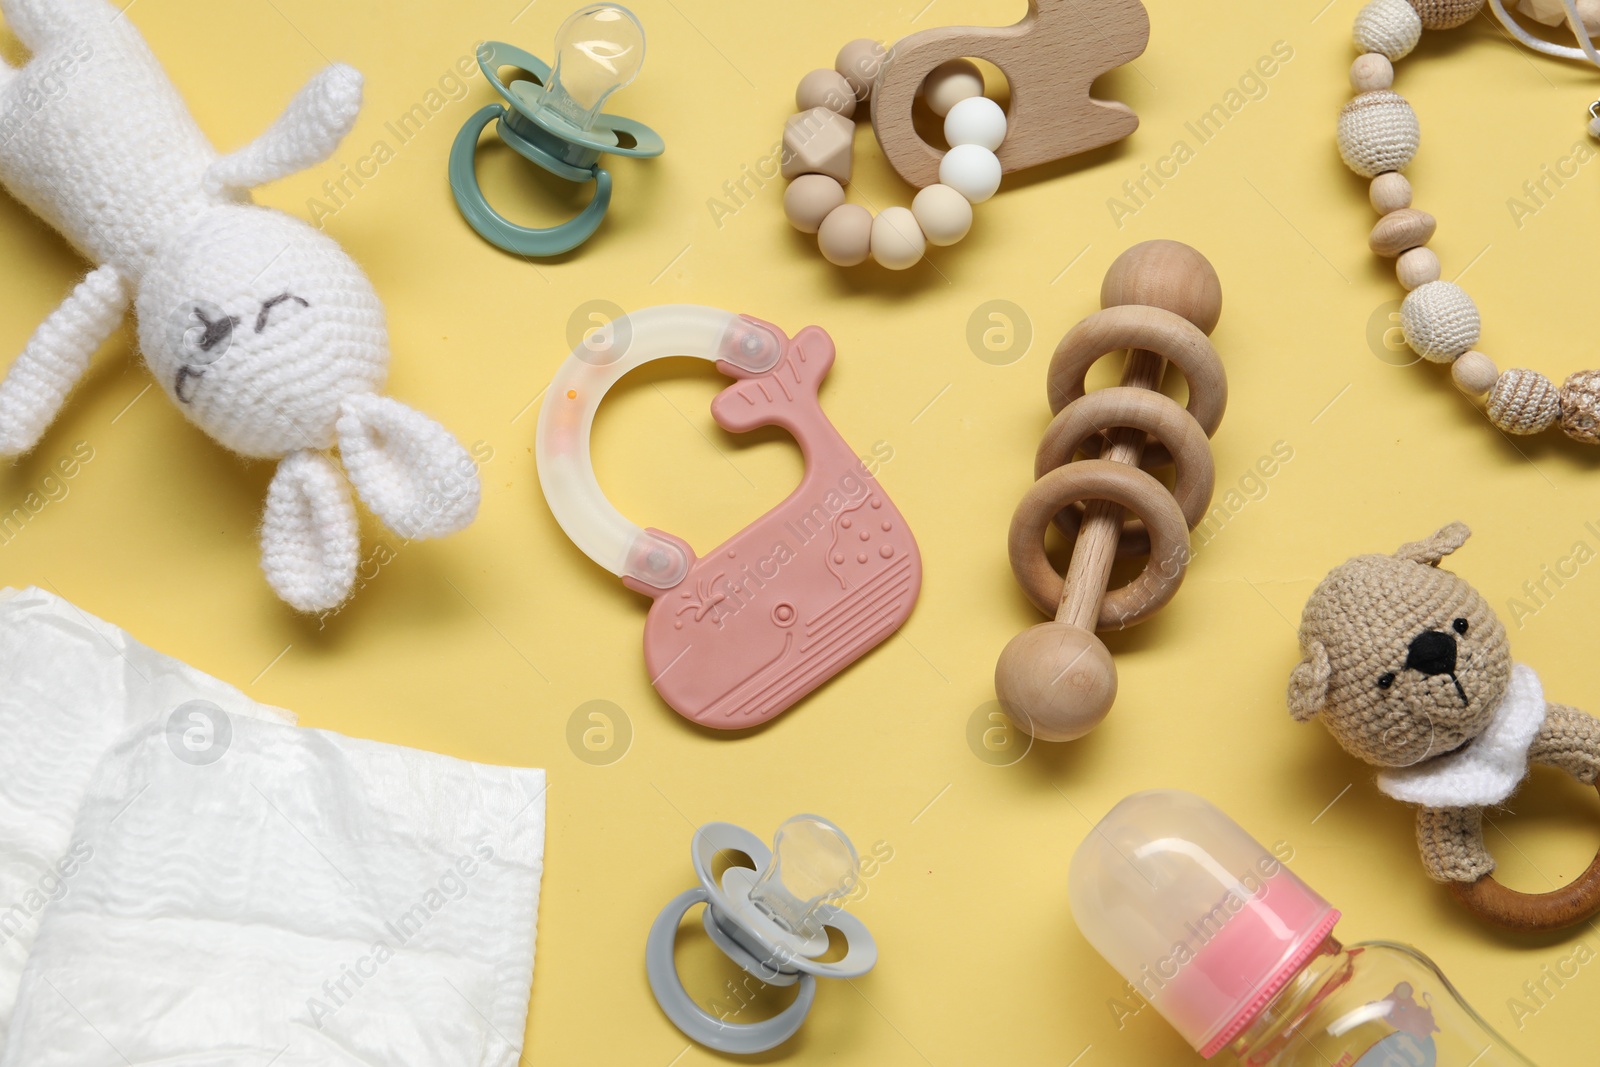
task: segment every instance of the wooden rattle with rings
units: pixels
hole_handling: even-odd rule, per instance
[[[1226,403],[1226,373],[1208,337],[1220,318],[1222,295],[1216,272],[1202,254],[1176,241],[1149,241],[1125,251],[1108,269],[1101,291],[1102,310],[1083,320],[1064,337],[1050,363],[1047,388],[1054,417],[1037,451],[1034,484],[1015,511],[1008,538],[1012,571],[1032,603],[1055,620],[1035,625],[1008,642],[995,668],[998,701],[1014,724],[1036,738],[1061,742],[1082,737],[1102,721],[1115,699],[1117,683],[1114,661],[1094,631],[1129,627],[1150,617],[1172,598],[1184,577],[1189,557],[1189,532],[1207,512],[1215,482],[1208,439],[1219,425]],[[1085,393],[1086,373],[1102,356],[1129,350],[1120,386]],[[1075,543],[1065,578],[1058,574],[1045,554],[1044,536],[1052,521]],[[1147,554],[1150,560],[1136,579],[1121,588],[1106,590],[1116,558]],[[1169,362],[1187,379],[1189,396],[1186,409],[1159,391]],[[1175,466],[1175,487],[1169,491],[1149,470]],[[1073,461],[1080,450],[1094,457]]]

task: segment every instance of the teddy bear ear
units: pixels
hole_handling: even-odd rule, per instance
[[[1288,704],[1291,715],[1296,721],[1303,722],[1315,717],[1326,705],[1328,687],[1331,676],[1331,664],[1324,645],[1320,641],[1312,640],[1305,645],[1305,656],[1292,672],[1288,692]]]
[[[1446,556],[1460,548],[1470,536],[1470,530],[1464,523],[1457,521],[1444,527],[1425,540],[1403,544],[1395,554],[1395,558],[1435,566]]]

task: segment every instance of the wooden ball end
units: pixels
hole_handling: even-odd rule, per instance
[[[1032,627],[1011,640],[1000,655],[995,674],[996,693],[1003,710],[1018,728],[1043,741],[1068,741],[1083,737],[1103,720],[1113,704],[1117,690],[1116,666],[1104,644],[1091,632],[1064,623],[1046,622]]]
[[[1101,293],[1102,306],[1140,305],[1155,306],[1182,316],[1209,335],[1219,321],[1222,307],[1222,290],[1216,271],[1203,255],[1188,245],[1173,240],[1151,240],[1133,246],[1119,256],[1107,271]]]

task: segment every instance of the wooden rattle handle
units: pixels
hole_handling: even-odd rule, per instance
[[[1049,371],[1049,393],[1056,416],[1040,447],[1038,478],[1014,514],[1008,543],[1013,570],[1031,601],[1055,620],[1036,625],[1010,641],[996,666],[996,688],[1002,708],[1018,727],[1043,740],[1068,740],[1083,736],[1104,718],[1116,696],[1116,667],[1094,630],[1135,624],[1160,609],[1178,589],[1189,555],[1188,531],[1208,507],[1214,478],[1206,437],[1216,428],[1226,403],[1225,375],[1207,336],[1220,317],[1221,289],[1213,268],[1197,251],[1176,242],[1154,241],[1134,246],[1113,263],[1102,287],[1102,310],[1077,325],[1058,346]],[[1112,592],[1106,591],[1124,532],[1124,511],[1133,510],[1149,543],[1151,559],[1136,580]],[[1057,574],[1044,553],[1044,534],[1052,520],[1061,521],[1079,501],[1085,506],[1065,578]],[[1085,395],[1084,380],[1090,366],[1106,354],[1127,349],[1121,387]],[[1169,361],[1188,379],[1190,396],[1187,412],[1158,391]],[[1171,492],[1140,466],[1152,446],[1179,469]],[[1072,456],[1096,434],[1106,441],[1098,458],[1072,463]]]
[[[1097,499],[1088,501],[1065,579],[1063,591],[1055,617],[1056,621],[1091,630],[1095,628],[1122,535],[1124,509],[1112,500]],[[1123,386],[1159,392],[1167,361],[1155,352],[1135,349],[1129,351],[1121,381]],[[1109,446],[1101,454],[1102,459],[1138,468],[1143,457],[1148,435],[1135,427],[1116,427],[1107,432]]]

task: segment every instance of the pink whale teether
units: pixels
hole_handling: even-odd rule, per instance
[[[577,546],[633,589],[653,598],[643,637],[646,665],[655,688],[676,711],[697,723],[722,730],[756,726],[779,714],[890,635],[908,617],[920,589],[921,567],[917,545],[901,514],[821,410],[816,392],[836,357],[834,345],[824,330],[809,326],[791,339],[769,323],[708,308],[678,304],[625,315],[590,335],[556,373],[542,410],[536,439],[540,479],[555,518]],[[735,381],[714,399],[711,412],[720,426],[735,433],[775,424],[789,431],[800,445],[807,466],[801,483],[787,499],[703,558],[677,536],[633,525],[606,500],[594,475],[588,447],[594,415],[606,391],[632,368],[672,355],[709,359]]]

